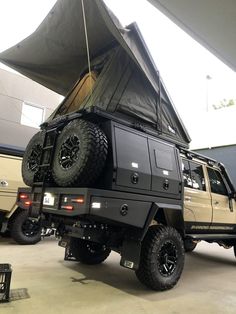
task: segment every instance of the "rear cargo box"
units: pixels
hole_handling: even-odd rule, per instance
[[[111,143],[112,151],[110,154],[107,169],[105,169],[103,179],[103,186],[107,189],[117,190],[136,193],[180,199],[181,185],[181,175],[179,171],[179,160],[178,151],[175,146],[141,132],[111,121],[105,125],[105,131],[108,136]]]

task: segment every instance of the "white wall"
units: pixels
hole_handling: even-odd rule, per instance
[[[43,108],[45,115],[45,119],[51,114],[61,101],[62,97],[59,95],[23,76],[1,69],[0,70],[0,146],[6,146],[15,147],[20,149],[24,149],[30,139],[38,130],[40,129],[23,125],[21,123],[22,108],[23,102],[26,102]]]

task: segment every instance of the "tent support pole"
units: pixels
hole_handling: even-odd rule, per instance
[[[90,88],[90,97],[92,97],[92,86],[91,69],[90,56],[89,43],[88,38],[87,25],[85,11],[84,4],[84,0],[81,0],[82,10],[83,16],[84,30],[85,34],[85,38],[87,54],[88,68],[89,72]],[[91,101],[92,103],[92,98]]]
[[[158,80],[159,94],[158,101],[156,102],[157,120],[157,127],[156,125],[158,132],[159,130],[162,134],[162,109],[161,92],[161,83],[160,74],[161,73],[157,72],[158,76]],[[159,109],[158,111],[158,107],[159,105]]]

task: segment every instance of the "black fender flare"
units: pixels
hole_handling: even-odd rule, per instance
[[[163,217],[164,215],[165,223],[166,225],[175,228],[183,237],[184,233],[184,224],[183,211],[183,207],[181,204],[159,203],[153,203],[150,210],[143,229],[142,230],[142,235],[140,240],[142,241],[144,238],[152,221],[156,219],[160,213]]]
[[[142,229],[130,231],[126,235],[121,251],[121,259],[120,264],[125,267],[133,269],[138,269],[140,260],[141,248],[142,242],[153,220],[156,220],[156,217],[161,213],[164,217],[166,226],[170,226],[176,229],[180,233],[183,238],[184,234],[184,229],[183,208],[180,204],[152,203],[151,207],[144,226]]]

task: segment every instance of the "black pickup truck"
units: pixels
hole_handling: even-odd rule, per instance
[[[120,253],[122,266],[135,270],[138,279],[152,289],[163,290],[173,287],[180,277],[184,264],[184,251],[192,251],[200,240],[218,243],[225,248],[236,247],[236,213],[235,190],[223,165],[159,138],[147,130],[144,131],[113,118],[106,113],[98,113],[83,114],[81,118],[73,116],[62,129],[63,122],[48,128],[44,132],[43,154],[38,166],[39,172],[35,175],[32,189],[20,189],[18,195],[18,205],[22,208],[30,209],[32,217],[41,219],[47,227],[57,228],[57,234],[61,237],[60,245],[65,247],[68,254],[83,263],[96,264],[103,262],[112,250]],[[35,153],[36,146],[29,144],[31,155],[26,155],[25,164],[29,166],[30,156]],[[51,171],[42,171],[49,163]],[[48,153],[54,146],[54,152]],[[100,124],[94,124],[98,119]],[[39,175],[43,172],[43,179]],[[55,142],[55,146],[49,144]]]

